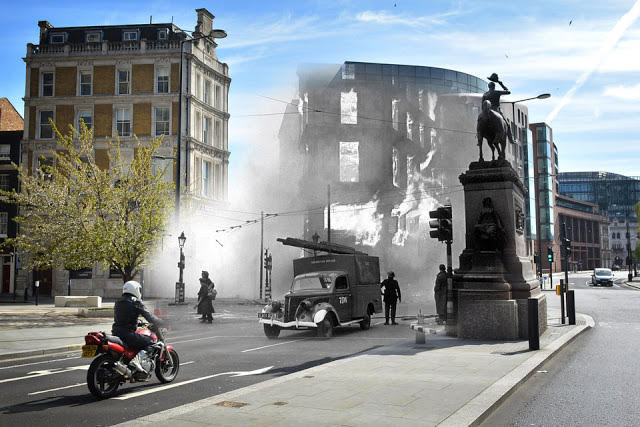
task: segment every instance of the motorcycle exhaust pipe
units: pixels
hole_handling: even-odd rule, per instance
[[[118,361],[114,363],[113,368],[116,372],[123,376],[125,379],[129,379],[131,377],[132,373],[130,369],[129,368],[119,361]]]

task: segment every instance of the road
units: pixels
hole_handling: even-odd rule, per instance
[[[482,426],[560,426],[579,425],[602,426],[637,426],[640,419],[640,408],[635,400],[640,393],[640,384],[637,380],[637,359],[640,346],[640,291],[618,283],[609,288],[595,287],[589,284],[590,275],[583,273],[570,276],[570,288],[575,290],[576,310],[591,316],[596,324],[594,328],[578,337],[574,342],[548,361],[528,380],[483,422]],[[559,297],[547,293],[549,304],[558,304]],[[614,272],[618,282],[626,279],[626,272]]]
[[[181,367],[176,381],[163,386],[154,376],[150,382],[124,385],[117,396],[109,400],[97,401],[89,392],[86,385],[86,372],[91,359],[80,359],[80,352],[68,353],[29,358],[21,361],[0,362],[0,390],[2,425],[112,425],[257,383],[357,353],[374,347],[412,338],[412,331],[406,326],[383,326],[384,318],[373,318],[371,330],[362,331],[358,326],[336,329],[333,339],[325,340],[316,338],[315,331],[283,331],[277,340],[267,339],[257,321],[257,307],[249,306],[240,313],[226,313],[217,317],[211,325],[198,323],[195,317],[175,323],[167,337],[167,342],[173,345],[180,357]]]

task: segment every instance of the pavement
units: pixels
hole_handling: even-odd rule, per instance
[[[561,322],[559,309],[548,307],[548,329],[540,338],[540,350],[529,350],[529,341],[497,341],[467,340],[446,336],[442,326],[436,325],[433,318],[426,318],[428,333],[424,344],[417,344],[414,331],[409,328],[419,309],[418,304],[404,303],[398,306],[399,326],[375,326],[399,328],[406,333],[406,339],[349,357],[167,410],[121,424],[125,426],[296,426],[302,423],[315,426],[416,426],[457,426],[478,425],[521,384],[525,382],[541,365],[581,333],[594,326],[592,317],[576,313],[576,325]],[[37,306],[31,304],[5,303],[0,302],[0,360],[16,359],[36,355],[80,349],[84,335],[91,330],[111,330],[111,318],[78,317],[79,308],[57,308],[45,301]],[[216,300],[218,314],[240,310],[254,313],[261,306],[256,302]],[[164,311],[165,316],[180,316],[191,311],[190,306],[173,306],[156,301],[156,309]],[[550,299],[556,292],[544,291]]]

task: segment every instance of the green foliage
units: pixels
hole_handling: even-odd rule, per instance
[[[42,162],[33,174],[23,165],[17,166],[21,191],[1,192],[10,202],[18,205],[20,214],[15,218],[20,230],[15,239],[8,239],[4,245],[13,245],[24,250],[23,266],[27,268],[45,269],[60,266],[70,269],[80,269],[98,263],[118,271],[124,281],[132,279],[147,260],[161,238],[173,206],[173,184],[164,180],[165,170],[154,174],[152,158],[163,141],[156,137],[146,146],[136,139],[137,146],[132,160],[123,156],[119,139],[106,141],[110,167],[107,171],[100,169],[95,163],[93,134],[82,122],[80,130],[63,135],[54,127],[61,151],[52,151],[54,158],[53,166]]]

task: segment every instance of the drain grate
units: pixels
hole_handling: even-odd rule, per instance
[[[215,404],[217,405],[216,406],[228,407],[239,408],[248,405],[248,403],[237,402],[229,401],[223,401]]]

